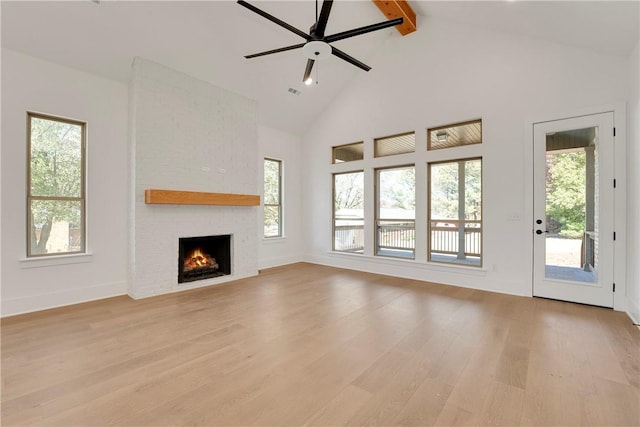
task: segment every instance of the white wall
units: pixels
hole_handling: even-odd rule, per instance
[[[130,132],[132,157],[131,244],[129,259],[129,294],[135,298],[144,297],[225,282],[258,274],[259,207],[249,206],[146,205],[144,201],[144,190],[157,189],[245,194],[261,194],[258,178],[262,163],[258,157],[258,140],[255,102],[234,93],[152,62],[135,58],[130,90]],[[231,274],[223,277],[178,284],[178,238],[232,234],[231,250],[232,256]]]
[[[276,157],[285,161],[285,240],[261,241],[260,209],[254,217],[258,256],[254,267],[263,268],[302,260],[511,293],[530,295],[530,260],[521,255],[528,252],[531,225],[525,223],[527,201],[524,197],[527,181],[523,171],[530,150],[523,125],[530,119],[628,100],[628,310],[640,318],[640,269],[635,259],[640,250],[640,175],[635,168],[640,160],[638,89],[638,46],[630,59],[606,56],[580,49],[446,23],[431,22],[428,18],[412,36],[391,39],[381,50],[384,54],[370,59],[373,70],[358,77],[351,87],[343,92],[303,138],[303,145],[298,147],[299,137],[265,127],[257,129],[256,167],[250,190],[260,193],[262,157]],[[127,176],[127,86],[4,49],[2,53],[2,142],[1,163],[2,243],[1,248],[2,316],[126,293],[128,196],[140,200],[141,192]],[[358,141],[415,129],[420,153],[415,156],[418,179],[425,174],[424,162],[434,158],[424,152],[425,128],[478,117],[484,120],[484,144],[458,153],[462,156],[481,154],[484,159],[484,270],[473,270],[424,264],[425,244],[419,241],[417,251],[421,257],[415,262],[331,254],[331,183],[330,146]],[[30,110],[85,120],[89,123],[88,218],[90,255],[72,264],[25,262],[26,111]],[[426,211],[426,186],[418,183],[418,213]],[[353,166],[370,168],[394,161],[386,159]],[[373,193],[367,191],[368,218],[373,215]]]
[[[303,176],[302,172],[301,141],[299,137],[286,132],[263,126],[258,126],[259,154],[261,160],[266,157],[281,160],[283,165],[283,238],[261,238],[259,249],[259,268],[266,268],[303,261],[303,244],[302,236],[302,182]],[[263,168],[259,174],[261,184],[263,181]],[[261,207],[260,228],[262,224],[262,209]]]
[[[640,164],[640,41],[629,58],[629,76],[630,86],[628,106],[628,124],[627,167],[628,184],[627,191],[627,227],[628,241],[627,252],[628,256],[627,271],[627,311],[636,324],[640,324],[640,263],[638,263],[638,257],[640,253],[640,172],[638,168]]]
[[[443,22],[435,22],[427,19],[420,23],[420,30],[404,38],[393,38],[379,50],[383,53],[368,60],[374,70],[360,76],[332,105],[304,137],[305,205],[305,224],[308,259],[319,263],[515,294],[531,295],[531,238],[532,224],[525,223],[527,202],[524,195],[530,182],[523,172],[532,152],[531,142],[525,136],[525,124],[532,119],[557,114],[560,119],[566,114],[589,107],[610,104],[628,97],[627,59],[602,55],[587,50]],[[369,145],[372,138],[416,130],[417,154],[397,160],[398,164],[415,161],[417,181],[416,218],[426,218],[426,162],[442,158],[447,153],[435,152],[426,153],[426,128],[482,117],[484,142],[481,146],[455,149],[456,157],[483,155],[483,192],[484,268],[480,270],[425,264],[426,251],[424,241],[417,242],[415,262],[331,253],[331,171],[365,168],[365,184],[369,190],[373,185],[372,167],[391,163],[389,159],[330,166],[330,146],[364,140]],[[365,196],[365,216],[373,220],[373,191],[367,190]],[[417,235],[426,239],[426,225],[417,221]]]
[[[125,294],[129,281],[133,297],[176,291],[174,249],[167,250],[170,270],[153,268],[155,275],[140,280],[141,268],[132,269],[128,282],[127,264],[150,245],[165,248],[174,244],[176,230],[171,231],[170,242],[162,240],[167,236],[148,227],[150,215],[159,214],[161,221],[175,224],[199,212],[214,223],[206,232],[227,233],[230,225],[220,218],[232,218],[231,223],[238,222],[235,245],[240,261],[235,267],[236,274],[223,280],[209,280],[215,283],[255,274],[258,269],[302,261],[302,177],[300,137],[264,126],[256,131],[254,103],[230,92],[166,69],[161,72],[179,79],[170,83],[171,91],[157,90],[164,85],[158,75],[142,84],[146,91],[131,91],[131,100],[136,100],[137,114],[132,114],[131,137],[143,134],[132,148],[126,143],[129,123],[127,86],[9,50],[2,50],[2,206],[2,312],[4,316]],[[88,249],[92,256],[51,260],[25,261],[26,111],[35,111],[88,121]],[[263,157],[279,158],[284,162],[285,238],[262,240],[261,208],[205,207],[190,207],[144,206],[143,189],[153,187],[261,194]],[[179,159],[189,162],[189,156],[178,156],[162,144],[198,151],[203,137],[209,139],[208,148],[199,150],[195,167],[180,163]],[[129,212],[146,226],[126,225]],[[203,135],[195,124],[200,118],[208,123]],[[178,131],[189,120],[193,129],[188,135]],[[137,233],[142,243],[137,245],[129,238]],[[182,85],[194,90],[190,96],[184,88],[178,89]],[[183,233],[196,233],[192,226]],[[173,118],[159,126],[167,117],[165,112]],[[221,167],[228,169],[225,174],[218,173]],[[205,103],[193,108],[192,103]],[[146,288],[141,283],[154,283]],[[198,283],[180,289],[202,285]]]
[[[5,49],[2,49],[2,223],[2,315],[4,316],[122,294],[126,293],[127,209],[127,158],[127,86]],[[87,158],[87,247],[90,257],[72,257],[65,260],[74,264],[60,264],[58,260],[26,261],[26,111],[39,112],[86,121],[88,125]]]

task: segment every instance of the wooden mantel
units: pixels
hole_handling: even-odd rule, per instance
[[[256,195],[236,194],[201,192],[154,189],[147,189],[145,192],[145,204],[172,204],[195,205],[241,206],[258,206],[260,203],[260,196]]]

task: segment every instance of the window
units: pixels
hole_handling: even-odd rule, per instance
[[[364,253],[364,171],[341,173],[333,175],[333,198],[334,202],[333,219],[333,231],[334,237],[333,249],[336,251],[359,253]]]
[[[428,260],[430,261],[481,266],[482,254],[482,159],[476,158],[428,164],[429,194],[429,217],[428,221],[429,235]]]
[[[282,237],[282,185],[281,181],[282,175],[282,161],[266,158],[264,160],[264,237]]]
[[[32,257],[58,254],[85,253],[85,153],[86,123],[38,114],[28,113],[27,117],[28,135],[28,174],[27,178],[28,192],[27,199],[28,225],[27,256]]]
[[[332,154],[333,152],[333,164],[352,161],[361,160],[363,159],[363,155],[364,143],[362,142],[355,143],[333,147]]]
[[[428,150],[433,150],[482,143],[482,119],[472,121],[448,125],[429,129],[427,133],[428,135],[428,141],[427,146]]]
[[[380,169],[376,170],[376,197],[377,201],[376,224],[376,255],[410,258],[414,259],[415,243],[415,166],[408,166]]]
[[[415,151],[415,133],[413,132],[403,134],[390,136],[382,138],[378,138],[374,140],[374,157],[381,157],[407,153],[411,153]]]

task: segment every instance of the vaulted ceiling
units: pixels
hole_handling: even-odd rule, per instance
[[[250,60],[244,59],[244,55],[302,42],[299,37],[237,5],[235,1],[104,1],[97,3],[86,1],[1,1],[2,46],[14,50],[126,83],[129,79],[132,59],[137,56],[152,60],[258,101],[260,123],[295,133],[303,133],[340,92],[365,72],[334,57],[321,62],[313,71],[320,83],[307,87],[301,82],[306,60],[299,49]],[[638,41],[639,13],[638,2],[581,2],[471,1],[467,2],[409,1],[418,16],[418,31],[432,19],[446,20],[593,49],[610,55],[627,56]],[[371,1],[335,1],[326,32],[330,34],[378,22],[386,19]],[[392,38],[401,39],[401,35],[392,28],[336,42],[337,47],[376,69],[375,55],[384,54],[385,42]],[[306,32],[315,20],[315,1],[254,1],[260,8]],[[299,90],[299,95],[292,94],[288,88]]]

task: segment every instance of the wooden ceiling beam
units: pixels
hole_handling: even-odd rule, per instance
[[[416,15],[407,0],[372,0],[373,2],[385,16],[388,19],[392,19],[402,17],[403,19],[403,24],[396,26],[396,29],[404,36],[417,30]]]

